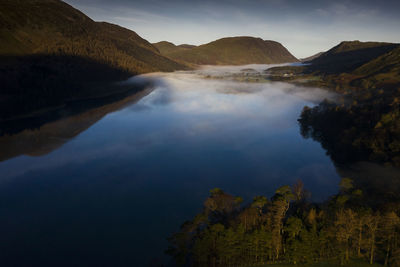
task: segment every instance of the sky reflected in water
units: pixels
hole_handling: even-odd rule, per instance
[[[209,190],[216,187],[249,200],[256,195],[271,196],[277,187],[288,184],[293,185],[297,179],[302,179],[317,201],[337,192],[338,176],[333,165],[319,144],[301,137],[297,120],[303,106],[316,104],[325,98],[335,97],[317,88],[302,88],[282,83],[248,83],[231,80],[226,73],[239,72],[243,67],[203,69],[197,72],[184,72],[146,75],[143,79],[152,79],[155,83],[155,90],[137,102],[120,110],[109,113],[100,120],[74,138],[47,154],[39,156],[19,156],[0,163],[0,234],[3,240],[0,244],[1,258],[6,262],[18,257],[23,249],[28,258],[45,264],[65,257],[64,266],[74,263],[72,255],[81,262],[120,265],[128,263],[140,266],[156,258],[164,259],[163,251],[167,246],[166,238],[201,209],[203,200],[207,197]],[[249,66],[262,70],[267,66]],[[225,72],[225,78],[213,79]],[[48,140],[57,136],[48,134]],[[73,122],[79,122],[79,115]]]

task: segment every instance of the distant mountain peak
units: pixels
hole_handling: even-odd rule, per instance
[[[177,61],[200,65],[233,65],[256,64],[271,64],[293,62],[297,62],[298,61],[283,45],[278,42],[270,40],[264,40],[258,37],[244,36],[236,36],[234,37],[226,37],[198,46],[185,45],[175,46],[174,44],[167,42],[160,42],[152,45],[157,47],[162,54]]]

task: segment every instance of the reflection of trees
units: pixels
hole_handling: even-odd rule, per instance
[[[353,104],[346,106],[341,106],[325,101],[313,108],[305,107],[299,119],[301,135],[307,138],[311,138],[319,142],[336,163],[346,163],[361,160],[368,160],[378,162],[400,165],[400,123],[400,110],[395,98],[392,103],[388,104],[383,98],[360,105],[355,100]]]
[[[27,56],[0,56],[0,82],[2,86],[0,88],[0,123],[1,121],[0,135],[2,134],[4,121],[12,120],[19,117],[25,117],[31,113],[37,113],[43,110],[56,109],[68,104],[77,100],[92,98],[100,98],[114,94],[120,94],[127,90],[127,87],[114,86],[115,82],[125,80],[131,76],[130,73],[110,66],[106,64],[83,57],[67,55],[31,55]]]
[[[313,108],[305,107],[304,108],[299,119],[300,129],[301,135],[305,138],[311,138],[320,143],[327,152],[327,154],[331,156],[334,161],[343,163],[355,157],[352,147],[351,140],[345,138],[343,131],[353,127],[353,118],[347,115],[345,110],[337,109],[336,104],[325,101]]]
[[[140,91],[128,92],[118,95],[111,96],[99,99],[94,99],[72,103],[65,107],[42,114],[37,117],[12,121],[8,123],[7,131],[11,134],[3,134],[0,138],[0,161],[21,155],[30,155],[34,156],[47,154],[61,146],[87,129],[109,113],[113,112],[138,101],[149,93],[151,89],[145,87]]]

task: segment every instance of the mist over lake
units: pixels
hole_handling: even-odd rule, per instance
[[[121,100],[45,124],[38,128],[0,137],[0,144],[6,144],[12,148],[2,150],[0,166],[0,233],[3,241],[0,246],[5,261],[12,261],[23,249],[25,254],[42,262],[53,259],[65,258],[65,266],[70,265],[67,254],[74,253],[83,265],[87,259],[93,265],[93,257],[103,264],[122,262],[140,266],[155,259],[166,260],[163,252],[167,247],[166,238],[179,228],[180,224],[200,211],[210,189],[219,187],[233,194],[243,196],[246,202],[256,195],[271,196],[278,186],[294,184],[299,178],[313,194],[311,199],[321,201],[336,193],[339,179],[333,164],[319,143],[301,136],[297,120],[303,107],[316,105],[326,98],[334,101],[336,96],[318,88],[300,87],[286,83],[261,81],[260,75],[269,65],[251,65],[231,67],[204,67],[196,71],[151,74],[135,77],[123,83],[136,83],[143,80],[150,81],[146,93],[128,100]]]

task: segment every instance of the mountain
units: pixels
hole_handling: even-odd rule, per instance
[[[50,54],[79,56],[94,60],[128,72],[134,74],[156,71],[172,71],[178,69],[182,69],[186,67],[159,54],[157,49],[134,32],[116,25],[102,22],[96,22],[64,2],[57,0],[1,0],[0,5],[0,40],[1,44],[0,55],[15,55]]]
[[[313,60],[319,57],[323,54],[324,54],[324,52],[320,52],[318,53],[313,55],[305,58],[300,59],[301,62],[308,62]]]
[[[312,71],[316,71],[327,74],[349,73],[353,71],[372,60],[373,60],[391,51],[400,45],[399,44],[376,42],[345,41],[336,46],[324,53],[320,56],[310,61],[311,64],[309,68]]]
[[[185,48],[190,48],[188,49],[196,47],[196,45],[184,44],[180,44],[182,45],[178,45],[178,47]]]
[[[400,85],[400,44],[393,43],[375,42],[344,41],[326,52],[308,62],[310,65],[302,66],[287,66],[271,68],[268,72],[272,74],[272,79],[285,80],[296,82],[301,80],[301,84],[305,82],[311,85],[339,88],[353,86],[359,88],[372,88],[382,86],[386,87],[388,86],[392,87]],[[309,79],[304,80],[307,76]]]
[[[178,46],[170,42],[164,41],[160,41],[162,42],[154,43],[153,42],[153,46],[157,48],[162,55],[168,56],[173,53],[178,52],[180,52],[192,49],[193,48],[197,46],[186,44],[178,45]]]
[[[94,21],[78,10],[59,0],[0,0],[0,85],[0,122],[4,125],[5,120],[13,120],[17,117],[28,117],[32,114],[56,108],[81,99],[95,98],[136,90],[136,88],[121,87],[114,82],[124,80],[136,74],[158,71],[172,71],[180,69],[187,69],[187,66],[176,62],[160,54],[157,48],[132,31],[113,24]]]
[[[363,87],[391,88],[395,89],[395,88],[400,86],[400,44],[396,48],[364,64],[353,71],[354,75],[362,76],[353,81],[353,84]]]
[[[376,42],[367,42],[351,41],[349,42],[343,42],[331,49],[314,60],[310,61],[311,65],[307,67],[305,72],[311,73],[314,75],[323,75],[325,80],[332,84],[339,84],[343,87],[368,88],[393,88],[400,85],[400,44]]]
[[[155,45],[163,55],[167,56],[172,59],[177,61],[200,65],[232,65],[255,64],[270,64],[292,62],[297,62],[298,60],[283,46],[279,43],[274,41],[266,41],[259,38],[249,37],[227,37],[202,45],[193,47],[187,46],[175,46],[174,44],[166,42],[162,42],[155,44]]]

